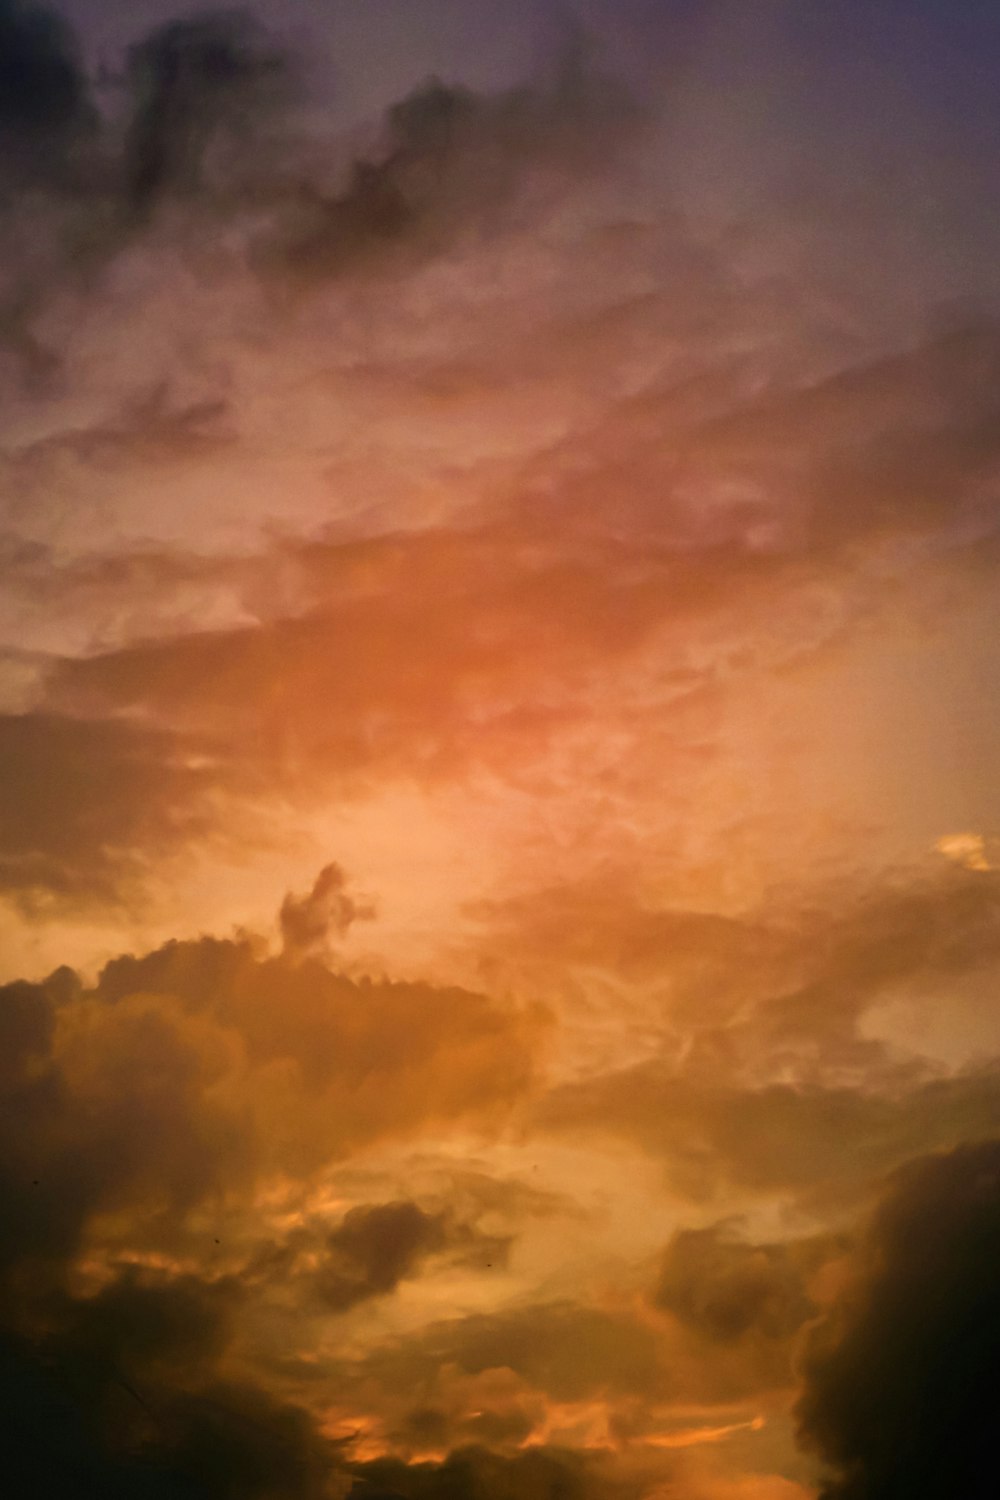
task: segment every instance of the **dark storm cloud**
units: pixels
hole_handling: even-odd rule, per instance
[[[75,133],[92,128],[94,121],[90,92],[75,39],[69,26],[49,9],[19,0],[4,0],[0,8],[0,136],[5,152],[5,166],[26,166],[31,155],[51,169],[59,165],[57,152],[72,144]]]
[[[114,961],[90,988],[65,969],[42,984],[16,983],[0,988],[0,1393],[10,1425],[6,1453],[32,1499],[49,1493],[215,1497],[325,1495],[336,1468],[336,1449],[317,1434],[313,1417],[227,1366],[227,1353],[268,1268],[284,1296],[302,1297],[302,1308],[344,1311],[422,1274],[427,1264],[478,1265],[493,1255],[500,1264],[510,1242],[452,1214],[401,1200],[354,1209],[334,1228],[314,1224],[268,1266],[243,1264],[259,1232],[245,1224],[256,1186],[340,1158],[365,1141],[420,1132],[422,1122],[494,1113],[498,1097],[528,1083],[530,1042],[512,1037],[505,1012],[454,991],[342,981],[317,964],[259,959],[250,944],[202,941]],[[294,1252],[303,1244],[317,1255],[308,1275],[298,1274]]]
[[[76,976],[61,970],[44,985],[13,984],[0,989],[3,1064],[0,1068],[0,1395],[5,1415],[4,1462],[23,1495],[132,1496],[274,1495],[297,1495],[318,1493],[299,1473],[328,1472],[331,1456],[307,1416],[252,1387],[225,1382],[218,1371],[242,1297],[237,1284],[223,1276],[147,1270],[113,1261],[99,1289],[80,1289],[77,1265],[94,1215],[106,1211],[144,1216],[170,1241],[186,1208],[217,1188],[220,1167],[231,1191],[241,1179],[237,1120],[217,1132],[220,1115],[198,1094],[211,1080],[199,1070],[196,1040],[185,1043],[176,1027],[123,1000],[122,1022],[101,1035]]]
[[[145,1282],[127,1275],[94,1298],[67,1301],[46,1310],[41,1334],[0,1334],[0,1392],[5,1414],[4,1462],[26,1500],[61,1494],[84,1500],[128,1500],[139,1494],[158,1500],[280,1500],[316,1500],[325,1494],[337,1466],[335,1449],[319,1435],[311,1417],[300,1408],[277,1400],[252,1384],[222,1379],[215,1368],[217,1318],[213,1288],[202,1284]]]
[[[11,1276],[58,1274],[73,1259],[96,1213],[163,1215],[177,1233],[189,1215],[209,1202],[240,1201],[260,1177],[341,1159],[358,1145],[398,1132],[420,1134],[422,1122],[471,1117],[517,1095],[529,1083],[532,1029],[482,999],[420,985],[353,984],[318,966],[256,959],[250,945],[205,941],[114,961],[90,990],[65,969],[40,986],[17,982],[0,991],[2,1130],[0,1134],[0,1270]],[[422,1256],[438,1249],[471,1258],[493,1241],[467,1226],[408,1204],[359,1211],[330,1236],[325,1246],[331,1287],[350,1285],[374,1296],[415,1271]]]
[[[142,230],[153,209],[170,200],[201,201],[214,217],[256,215],[254,262],[261,273],[321,280],[357,266],[408,240],[429,255],[447,244],[462,222],[493,211],[514,197],[534,168],[549,169],[565,181],[604,165],[636,125],[639,113],[620,86],[601,76],[583,45],[572,45],[556,68],[536,83],[488,95],[434,78],[388,108],[378,140],[351,164],[334,137],[303,134],[296,114],[305,97],[296,79],[296,64],[248,10],[223,9],[169,21],[130,47],[116,102],[103,122],[94,108],[75,37],[66,22],[43,8],[5,0],[0,18],[4,46],[0,122],[12,160],[23,162],[22,179],[69,189],[77,213],[95,220],[90,240],[79,224],[61,226],[67,273],[88,242],[93,266],[110,259]],[[204,223],[186,248],[197,250]]]
[[[996,1493],[1000,1472],[997,1443],[996,1395],[1000,1382],[1000,1144],[995,1140],[960,1146],[949,1154],[920,1160],[899,1175],[877,1213],[853,1280],[809,1339],[803,1363],[805,1390],[798,1408],[803,1434],[838,1474],[822,1488],[826,1500],[940,1500],[957,1495],[983,1500]]]
[[[203,186],[206,161],[213,147],[228,147],[231,168],[238,148],[246,149],[246,133],[259,125],[259,114],[275,101],[286,65],[246,13],[222,12],[168,23],[130,50],[128,76],[133,102],[125,149],[125,189],[130,205],[141,214],[163,195],[190,193]],[[212,185],[222,192],[221,173]]]

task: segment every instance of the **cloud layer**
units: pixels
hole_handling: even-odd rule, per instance
[[[996,696],[1000,343],[994,98],[984,83],[998,35],[990,7],[765,5],[516,0],[499,20],[485,0],[328,7],[264,0],[252,13],[3,1],[0,24],[0,1383],[24,1494],[336,1500],[811,1500],[987,1494],[995,1478],[986,1401],[996,1382],[995,1235],[1000,953]]]

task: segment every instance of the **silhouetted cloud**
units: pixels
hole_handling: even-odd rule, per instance
[[[821,1491],[830,1500],[877,1500],[896,1495],[928,1500],[959,1494],[982,1500],[995,1492],[1000,1472],[996,1442],[995,1393],[1000,1382],[1000,1145],[993,1141],[958,1146],[951,1153],[918,1161],[898,1176],[875,1217],[853,1276],[837,1303],[810,1335],[803,1362],[805,1389],[798,1409],[804,1435],[838,1473]]]
[[[321,952],[328,942],[344,935],[356,921],[370,919],[375,915],[371,904],[356,900],[347,893],[345,872],[335,863],[329,863],[320,871],[311,891],[304,896],[286,895],[279,911],[279,922],[285,952],[304,954]]]

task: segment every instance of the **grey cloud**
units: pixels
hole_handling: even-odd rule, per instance
[[[478,218],[488,221],[517,194],[533,169],[561,173],[569,179],[605,164],[635,131],[641,114],[620,85],[600,75],[580,48],[572,47],[551,78],[489,96],[433,78],[387,111],[382,154],[355,162],[347,189],[338,196],[310,195],[300,207],[301,229],[278,240],[269,259],[301,276],[330,275],[410,240],[425,253],[444,248],[461,226]]]
[[[285,62],[244,12],[220,12],[168,23],[132,48],[129,57],[128,79],[133,100],[125,151],[125,189],[130,207],[142,214],[164,195],[189,193],[204,185],[207,156],[228,137],[230,167],[238,149],[246,149],[246,132],[259,128],[259,117],[269,103],[277,103],[276,92],[286,72]],[[220,173],[212,184],[217,192],[224,192]]]
[[[524,477],[525,496],[512,502],[522,518],[572,503],[587,528],[621,531],[627,515],[629,534],[717,556],[731,548],[745,573],[784,556],[799,556],[831,567],[839,558],[857,566],[856,550],[888,537],[961,538],[968,524],[993,525],[993,508],[979,486],[997,464],[999,338],[995,322],[982,316],[940,334],[910,333],[911,346],[868,352],[837,350],[830,333],[807,336],[792,322],[787,331],[787,368],[764,377],[750,360],[745,365],[713,337],[692,368],[651,384],[640,396],[609,405],[602,417],[533,460]],[[744,293],[734,308],[717,294],[703,303],[729,319],[752,316],[752,300]],[[810,355],[833,342],[819,370],[810,369]]]
[[[89,86],[72,30],[54,11],[19,0],[5,0],[0,9],[0,129],[6,156],[5,167],[42,167],[52,172],[61,166],[60,153],[72,147],[74,134],[95,124]]]

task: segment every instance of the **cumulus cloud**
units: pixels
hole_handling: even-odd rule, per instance
[[[915,1162],[896,1178],[876,1215],[851,1280],[837,1303],[811,1333],[803,1362],[805,1389],[798,1410],[804,1435],[836,1472],[821,1490],[825,1496],[859,1500],[896,1494],[917,1497],[991,1494],[998,1480],[993,1397],[1000,1377],[1000,1315],[996,1271],[1000,1242],[1000,1149],[994,1139]]]
[[[380,1137],[420,1135],[423,1121],[493,1117],[499,1093],[512,1099],[529,1082],[531,1043],[514,1037],[520,1023],[484,999],[444,992],[436,1009],[432,988],[343,981],[318,964],[260,957],[251,943],[203,941],[112,961],[90,987],[64,969],[42,984],[14,983],[1,991],[3,1130],[0,1134],[0,1331],[5,1399],[17,1418],[16,1450],[32,1495],[50,1484],[101,1485],[105,1493],[325,1495],[338,1467],[337,1452],[307,1408],[274,1392],[263,1374],[229,1357],[260,1297],[298,1298],[303,1319],[387,1296],[433,1261],[446,1265],[502,1264],[511,1240],[454,1215],[406,1201],[358,1205],[333,1226],[308,1214],[309,1173]],[[262,1249],[256,1195],[276,1191],[306,1224],[279,1244]]]
[[[74,1254],[95,1215],[106,1212],[166,1214],[175,1231],[187,1215],[210,1202],[238,1204],[256,1181],[319,1166],[387,1133],[418,1134],[427,1122],[492,1114],[501,1096],[513,1101],[529,1083],[534,1022],[506,1015],[484,999],[418,986],[355,984],[321,969],[256,958],[248,944],[202,941],[110,963],[94,988],[86,988],[67,970],[42,985],[15,984],[4,989],[2,1019],[7,1034],[3,1086],[16,1125],[4,1134],[4,1186],[9,1198],[3,1264],[63,1265]],[[402,1271],[423,1252],[464,1233],[415,1207],[389,1208],[350,1220],[328,1245],[332,1278],[340,1259],[361,1286],[382,1287],[381,1252]]]

